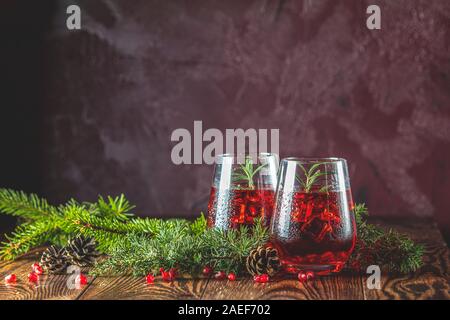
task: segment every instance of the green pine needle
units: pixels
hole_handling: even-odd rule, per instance
[[[96,203],[81,203],[71,200],[66,204],[56,207],[35,195],[6,189],[0,189],[0,212],[9,215],[24,218],[24,222],[0,245],[0,260],[12,260],[36,247],[47,243],[62,245],[70,238],[80,235],[95,238],[99,249],[110,257],[98,264],[94,271],[98,274],[122,274],[126,273],[141,275],[151,272],[156,273],[160,267],[167,269],[175,267],[181,272],[196,273],[207,265],[217,270],[245,274],[245,259],[252,249],[264,244],[268,241],[268,231],[259,220],[253,228],[244,227],[226,232],[214,229],[208,229],[206,220],[203,214],[193,222],[182,219],[171,219],[167,220],[135,217],[131,212],[134,208],[123,195],[116,197],[99,198]],[[405,273],[417,270],[422,264],[423,246],[416,244],[408,237],[393,230],[385,231],[366,222],[367,208],[361,204],[354,207],[358,238],[355,249],[349,262],[349,266],[362,268],[371,264],[378,264],[386,270]],[[314,169],[310,172],[314,177]]]
[[[32,249],[41,245],[48,241],[57,228],[57,224],[51,219],[48,221],[40,221],[25,223],[17,227],[11,235],[6,236],[7,242],[3,242],[0,251],[0,260],[13,260],[18,256],[26,253]]]
[[[424,249],[423,245],[414,243],[408,236],[391,229],[386,231],[375,225],[367,223],[368,211],[364,204],[357,204],[354,209],[357,228],[357,240],[355,249],[348,263],[348,267],[359,270],[364,270],[370,265],[378,265],[383,269],[390,272],[395,272],[406,273],[413,272],[420,268],[423,264],[423,259]]]
[[[268,231],[263,226],[262,222],[258,221],[254,229],[244,227],[226,232],[220,230],[207,229],[203,216],[192,223],[185,220],[175,220],[161,221],[159,230],[152,236],[136,233],[131,233],[127,236],[125,241],[117,245],[110,253],[109,258],[97,264],[91,273],[97,275],[113,275],[132,274],[136,276],[142,276],[150,273],[157,274],[161,268],[168,270],[175,267],[179,273],[198,274],[204,266],[209,266],[216,270],[241,274],[245,273],[245,260],[250,251],[267,242],[268,238]]]
[[[52,206],[50,206],[46,200],[38,197],[37,195],[33,194],[28,195],[21,191],[16,191],[9,189],[0,189],[0,212],[10,215],[32,220],[40,219],[44,217],[55,215],[57,214],[57,210]]]

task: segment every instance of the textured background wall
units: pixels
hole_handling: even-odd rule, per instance
[[[417,0],[375,1],[348,0],[260,1],[96,1],[78,1],[82,9],[82,31],[68,32],[65,28],[65,8],[70,1],[58,1],[54,8],[53,23],[43,40],[42,77],[40,153],[41,192],[55,201],[62,201],[71,196],[91,201],[99,194],[125,193],[137,204],[141,215],[193,216],[206,207],[212,170],[210,166],[175,166],[170,162],[171,132],[177,128],[192,128],[194,120],[203,120],[204,128],[280,128],[280,156],[340,156],[349,160],[353,190],[356,200],[367,202],[373,215],[420,216],[435,216],[444,228],[450,229],[450,28],[450,2],[446,0],[421,1]],[[365,26],[366,6],[377,3],[382,8],[382,31],[369,31]]]

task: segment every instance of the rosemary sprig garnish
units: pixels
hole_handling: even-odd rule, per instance
[[[251,157],[247,156],[245,159],[245,163],[240,165],[239,171],[233,173],[233,178],[236,180],[243,180],[247,182],[249,189],[254,189],[255,187],[254,182],[254,178],[256,174],[257,173],[268,164],[263,164],[259,166],[254,169],[254,167],[253,162]]]
[[[304,192],[310,192],[310,191],[312,187],[317,181],[320,177],[333,174],[332,173],[332,172],[323,171],[319,168],[320,166],[325,164],[327,162],[320,162],[313,164],[307,171],[305,168],[302,164],[298,164],[304,173],[305,179],[302,179],[299,175],[295,175],[297,180],[303,188]],[[328,185],[323,185],[319,191],[320,192],[327,192],[330,186]]]

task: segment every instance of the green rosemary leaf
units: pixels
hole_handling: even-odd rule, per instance
[[[315,172],[315,170],[323,164],[323,162],[318,162],[314,164],[309,168],[307,176],[312,176]]]
[[[296,179],[299,183],[305,192],[310,192],[311,189],[314,184],[317,183],[319,178],[324,176],[328,176],[334,173],[326,171],[320,171],[322,170],[318,169],[321,165],[325,164],[325,162],[317,162],[319,163],[314,163],[307,171],[305,168],[302,164],[298,164],[298,165],[302,170],[304,174],[305,178],[306,179],[302,179],[299,175],[296,175]]]
[[[239,168],[240,172],[234,172],[232,176],[235,181],[237,180],[241,180],[246,181],[247,184],[250,189],[254,189],[254,178],[257,172],[258,172],[267,165],[265,164],[258,166],[255,170],[253,167],[253,162],[250,156],[245,158],[245,163],[239,166]]]
[[[299,175],[296,175],[295,178],[301,186],[304,191],[306,188],[306,186],[303,180]]]
[[[298,165],[302,170],[303,171],[305,176],[308,176],[308,173],[305,168],[302,164],[298,163]]]
[[[262,169],[267,166],[267,164],[263,164],[259,166],[253,171],[252,175],[252,179],[254,177],[256,173]]]

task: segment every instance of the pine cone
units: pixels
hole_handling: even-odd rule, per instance
[[[272,276],[278,272],[280,268],[281,264],[278,255],[278,251],[274,248],[261,246],[251,251],[246,261],[246,265],[248,272],[252,275],[269,274],[267,275]]]
[[[67,259],[70,264],[82,267],[86,267],[93,266],[96,260],[100,254],[96,249],[96,241],[92,238],[77,237],[69,242],[69,243],[65,248],[65,254]]]
[[[65,251],[63,248],[59,248],[55,246],[51,246],[44,251],[41,257],[40,263],[43,268],[47,273],[52,274],[64,273],[67,267],[67,260],[65,256]]]

